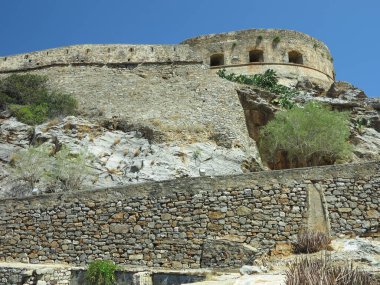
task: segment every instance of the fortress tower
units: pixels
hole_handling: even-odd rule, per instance
[[[227,72],[233,72],[239,74],[252,74],[261,73],[270,68],[276,71],[279,76],[283,79],[298,80],[303,80],[307,79],[328,88],[334,80],[335,76],[332,57],[329,50],[325,44],[318,40],[300,32],[285,30],[257,29],[253,29],[227,33],[206,35],[193,38],[183,41],[182,44],[186,44],[190,46],[201,56],[204,63],[209,65],[211,70],[223,68],[227,68]]]

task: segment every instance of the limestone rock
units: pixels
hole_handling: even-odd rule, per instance
[[[239,270],[242,275],[249,275],[258,273],[262,273],[263,272],[261,268],[259,266],[255,266],[245,265],[241,267],[240,270]]]
[[[347,82],[340,81],[336,81],[338,82],[333,83],[328,91],[327,90],[326,96],[332,98],[337,98],[347,100],[363,99],[367,98],[367,97],[363,90],[361,90],[355,87],[351,84]]]

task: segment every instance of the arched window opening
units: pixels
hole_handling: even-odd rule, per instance
[[[224,65],[224,55],[222,54],[213,54],[215,55],[211,55],[210,60],[210,66],[217,66]]]
[[[263,51],[261,50],[253,50],[249,52],[249,62],[263,62],[264,60]]]
[[[296,51],[291,51],[288,53],[289,63],[302,64],[303,64],[303,58],[302,54]]]

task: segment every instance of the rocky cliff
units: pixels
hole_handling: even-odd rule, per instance
[[[85,148],[94,158],[87,164],[96,171],[96,176],[85,183],[92,187],[96,187],[172,179],[189,176],[237,174],[250,171],[256,171],[267,168],[262,163],[255,143],[259,138],[260,128],[272,119],[278,107],[272,103],[276,95],[260,90],[230,82],[219,77],[208,70],[205,65],[195,64],[142,64],[126,67],[71,66],[61,67],[57,66],[33,71],[33,73],[48,76],[50,86],[75,96],[80,104],[80,114],[76,117],[61,118],[32,128],[17,121],[6,113],[2,114],[0,120],[0,188],[3,196],[18,195],[14,190],[16,186],[5,167],[10,161],[14,150],[48,142],[67,145],[74,151]],[[317,100],[330,104],[334,109],[351,111],[351,142],[354,146],[355,154],[352,161],[363,161],[379,159],[380,133],[379,113],[380,103],[378,99],[370,99],[360,90],[347,83],[335,82],[329,90],[324,90],[314,84],[307,82],[298,82],[297,87],[301,93],[295,100],[300,103],[310,100]]]

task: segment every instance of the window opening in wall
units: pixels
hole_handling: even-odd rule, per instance
[[[129,51],[132,52],[133,52],[133,48],[130,48]]]
[[[87,55],[90,51],[90,49],[86,49],[86,53]]]
[[[289,63],[302,64],[303,64],[303,57],[301,53],[297,51],[290,51],[288,54]]]
[[[253,50],[249,52],[249,62],[263,62],[264,60],[263,51],[261,50]]]
[[[154,48],[152,46],[151,48],[151,52],[154,52]]]
[[[224,65],[224,55],[222,54],[213,54],[215,55],[211,55],[210,60],[210,66],[217,66]]]
[[[66,54],[70,53],[69,52],[68,48],[67,50],[66,48]]]

